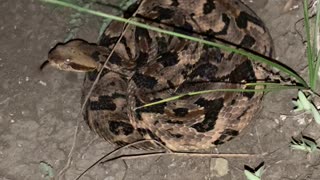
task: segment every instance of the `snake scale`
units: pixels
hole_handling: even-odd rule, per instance
[[[48,54],[48,63],[64,70],[86,72],[83,90],[84,98],[88,93],[90,88],[97,77],[98,71],[103,70],[100,78],[89,98],[84,114],[84,118],[91,129],[108,141],[118,145],[125,145],[139,140],[150,139],[155,140],[173,151],[183,151],[207,149],[227,142],[239,134],[253,118],[259,108],[264,93],[252,92],[218,92],[192,96],[185,96],[180,99],[146,107],[141,106],[181,94],[202,90],[219,89],[249,88],[242,84],[264,80],[269,76],[262,65],[251,61],[246,57],[203,44],[137,27],[119,22],[112,21],[105,31],[98,44],[90,44],[81,40],[74,40],[67,43],[58,45]],[[152,26],[201,38],[211,41],[232,45],[237,48],[243,48],[268,57],[272,57],[272,40],[264,24],[256,14],[239,0],[147,0],[134,4],[136,8],[135,15],[132,19]],[[151,142],[146,142],[136,147],[141,148],[155,148],[155,144]],[[110,54],[110,59],[106,62],[106,66],[101,67]]]

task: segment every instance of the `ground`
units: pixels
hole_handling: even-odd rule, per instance
[[[1,18],[0,23],[0,75],[2,79],[0,87],[0,180],[31,179],[44,179],[39,168],[39,162],[45,162],[51,165],[55,173],[57,179],[73,179],[101,157],[116,148],[96,136],[83,122],[80,110],[81,87],[83,79],[83,74],[68,73],[49,68],[40,73],[39,67],[46,58],[49,50],[58,42],[63,41],[70,32],[70,16],[74,11],[57,7],[34,0],[14,0],[1,2],[0,6]],[[296,136],[302,133],[317,140],[319,136],[319,126],[312,122],[310,117],[303,114],[296,114],[291,112],[293,106],[290,100],[296,96],[296,91],[286,91],[279,93],[268,93],[264,99],[263,106],[258,117],[234,140],[218,148],[220,153],[233,153],[266,154],[265,156],[243,157],[221,159],[221,158],[174,156],[151,157],[129,160],[117,160],[96,166],[81,178],[85,180],[93,179],[116,180],[132,180],[139,179],[148,180],[175,179],[173,180],[245,179],[243,172],[244,164],[254,168],[264,161],[266,170],[263,176],[263,180],[315,180],[320,179],[319,162],[320,157],[318,153],[312,154],[290,150],[288,146],[291,136]],[[302,75],[306,74],[305,48],[295,29],[295,24],[302,16],[302,3],[297,0],[288,5],[289,0],[262,0],[251,2],[246,2],[264,20],[274,40],[276,55],[276,59],[292,68]],[[101,19],[87,15],[83,16],[84,22],[75,36],[96,43]],[[75,146],[72,152],[71,163],[59,177],[59,172],[67,166],[69,153],[73,145],[74,134],[78,119],[81,122]],[[114,13],[118,11],[104,7],[105,12]],[[127,150],[123,153],[133,153],[138,151],[132,150]],[[301,30],[302,24],[298,22],[297,27]]]

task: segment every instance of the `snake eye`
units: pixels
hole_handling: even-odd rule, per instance
[[[64,70],[66,70],[70,69],[71,65],[70,67],[71,59],[67,58],[69,59],[64,60],[62,64],[61,62],[60,68]]]
[[[67,59],[63,62],[64,65],[68,65],[68,67],[71,63],[72,64],[71,58],[70,60],[69,58]]]
[[[69,64],[71,61],[71,59],[67,58],[64,62],[65,64]]]

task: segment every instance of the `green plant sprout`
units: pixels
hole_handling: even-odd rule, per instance
[[[309,82],[310,93],[308,93],[312,95],[318,93],[314,93],[317,89],[317,82],[319,79],[319,75],[318,75],[320,64],[320,59],[318,45],[319,21],[320,23],[320,3],[317,3],[316,10],[315,9],[316,13],[315,25],[313,29],[313,31],[310,27],[309,13],[308,4],[308,0],[304,0],[303,3],[304,17],[305,31],[307,42],[307,50],[306,48],[307,53]],[[317,124],[320,124],[320,115],[317,109],[313,103],[311,98],[307,98],[306,93],[301,91],[299,91],[297,100],[293,102],[296,107],[294,111],[305,111],[312,114]],[[311,38],[311,34],[313,34],[313,38]]]
[[[313,29],[310,28],[309,12],[308,5],[308,0],[303,0],[304,17],[305,31],[307,43],[307,55],[309,74],[309,81],[310,89],[315,92],[317,88],[318,74],[320,63],[320,59],[318,45],[319,21],[320,23],[320,3],[317,3],[315,25]],[[313,34],[313,36],[311,39],[311,34]]]
[[[46,162],[42,161],[39,164],[39,168],[42,175],[43,175],[44,179],[49,180],[53,179],[54,177],[54,171],[52,166]]]
[[[246,167],[245,168],[244,173],[247,179],[248,180],[261,180],[261,177],[264,172],[264,165],[262,162],[257,168],[253,170],[252,168]]]
[[[320,124],[320,116],[319,112],[315,106],[311,101],[310,98],[306,97],[305,93],[304,93],[301,91],[299,91],[297,100],[292,101],[295,106],[294,112],[304,111],[308,113],[313,115],[314,118],[316,123],[319,124]]]
[[[316,151],[317,150],[318,150],[317,144],[313,139],[303,136],[301,138],[297,140],[292,137],[292,139],[290,143],[290,148],[293,150],[306,151],[304,152],[312,153]]]

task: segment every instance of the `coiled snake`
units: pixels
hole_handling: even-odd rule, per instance
[[[60,44],[50,51],[47,59],[50,64],[64,70],[86,72],[83,90],[84,97],[88,92],[99,71],[103,72],[89,99],[84,116],[87,123],[91,129],[107,140],[118,145],[123,145],[144,139],[154,139],[170,149],[176,151],[183,151],[205,149],[219,145],[231,139],[240,133],[252,119],[259,108],[263,94],[255,92],[220,92],[184,97],[180,99],[147,107],[141,108],[142,105],[185,93],[202,90],[236,88],[248,88],[242,84],[266,79],[268,74],[262,69],[260,64],[251,62],[248,58],[213,47],[176,37],[163,34],[118,22],[113,21],[106,29],[98,45],[88,43],[81,40],[74,40],[64,44]],[[264,24],[254,12],[238,0],[148,0],[141,2],[136,12],[134,20],[157,27],[206,39],[210,41],[231,44],[237,47],[244,48],[262,55],[272,57],[272,40]],[[152,143],[144,143],[137,147],[150,148],[156,146]],[[105,67],[101,68],[113,48],[115,49]]]

